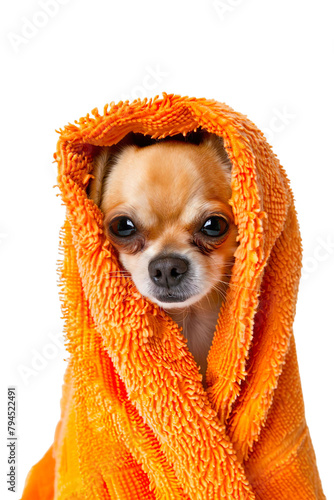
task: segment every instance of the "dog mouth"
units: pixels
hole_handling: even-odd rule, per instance
[[[191,299],[191,295],[178,294],[174,292],[168,292],[161,294],[157,294],[155,295],[155,299],[162,303],[181,303],[187,301],[190,297]]]
[[[186,287],[184,286],[161,290],[156,289],[151,291],[148,298],[154,302],[156,302],[159,306],[168,308],[173,307],[179,308],[183,307],[187,307],[195,303],[202,298],[204,291],[198,286],[192,283],[192,285]]]

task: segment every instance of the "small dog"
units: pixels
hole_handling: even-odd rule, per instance
[[[200,130],[184,137],[180,135],[160,140],[155,140],[142,135],[132,133],[115,146],[101,148],[95,159],[93,178],[89,187],[89,195],[104,213],[104,229],[107,237],[118,252],[119,260],[141,294],[162,307],[182,329],[190,350],[199,366],[205,383],[207,357],[212,341],[221,304],[225,299],[237,244],[237,230],[229,201],[231,194],[231,164],[221,138]]]

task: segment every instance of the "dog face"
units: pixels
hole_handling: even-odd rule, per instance
[[[95,172],[95,183],[91,190],[91,196],[100,206],[105,215],[104,226],[106,235],[118,252],[120,262],[130,274],[139,292],[166,309],[189,306],[197,302],[214,289],[222,291],[226,289],[236,246],[237,229],[234,223],[232,211],[228,201],[231,196],[231,166],[221,141],[215,136],[210,136],[200,144],[192,144],[175,141],[160,142],[144,147],[126,144],[112,161],[112,165],[106,173],[106,166],[111,159],[107,147],[100,155],[99,173]]]

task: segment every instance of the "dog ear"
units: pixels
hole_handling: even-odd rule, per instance
[[[87,193],[89,198],[93,200],[97,206],[100,206],[101,201],[102,197],[102,190],[104,177],[108,166],[112,157],[111,147],[100,147],[94,159],[94,164],[93,169],[91,173],[93,176],[91,180],[87,189]]]
[[[205,147],[209,147],[214,149],[218,154],[224,166],[224,167],[228,167],[229,172],[231,172],[232,164],[227,152],[224,146],[224,142],[223,138],[214,134],[205,131],[202,136],[202,140],[201,144]]]
[[[92,178],[87,189],[87,196],[91,199],[100,207],[102,200],[104,182],[120,155],[124,148],[134,144],[132,134],[128,134],[118,143],[111,146],[102,147],[98,147],[93,162]]]

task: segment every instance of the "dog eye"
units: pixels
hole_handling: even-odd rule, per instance
[[[110,222],[109,228],[112,234],[119,237],[128,237],[133,235],[137,230],[132,220],[124,216],[125,217],[119,217]]]
[[[229,227],[228,221],[225,218],[217,216],[213,216],[206,220],[201,229],[201,232],[210,237],[220,237],[224,235],[227,231]]]

